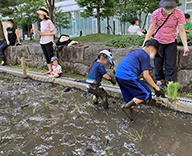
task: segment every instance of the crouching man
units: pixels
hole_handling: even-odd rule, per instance
[[[163,91],[157,86],[149,74],[149,70],[153,70],[150,64],[150,59],[154,59],[156,55],[159,55],[160,44],[157,40],[153,39],[149,39],[145,44],[143,48],[144,49],[137,50],[130,53],[122,60],[118,66],[116,73],[116,79],[119,85],[124,98],[124,100],[126,104],[122,106],[123,111],[127,114],[130,119],[133,120],[133,106],[134,106],[148,100],[152,99],[151,91],[142,81],[137,78],[142,72],[143,74],[145,79],[154,89],[157,96],[165,96]]]
[[[8,23],[7,21],[8,28],[6,30],[5,37],[0,43],[0,49],[1,65],[4,66],[5,64],[5,54],[4,52],[7,47],[11,45],[15,45],[16,39],[17,39],[19,44],[21,44],[20,41],[19,34],[18,30],[14,27],[14,23],[13,20],[8,20]]]

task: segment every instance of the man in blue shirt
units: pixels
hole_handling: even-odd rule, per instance
[[[119,85],[123,95],[126,104],[122,106],[123,111],[127,114],[130,119],[133,120],[133,106],[135,105],[151,99],[152,98],[151,94],[151,90],[140,80],[136,77],[139,77],[142,72],[144,74],[143,75],[146,80],[155,90],[156,95],[159,96],[165,96],[163,92],[155,83],[149,74],[149,70],[153,70],[150,64],[150,59],[154,59],[160,48],[160,44],[157,40],[153,39],[149,39],[145,44],[144,48],[142,49],[137,50],[130,53],[119,63],[116,73],[116,79]]]

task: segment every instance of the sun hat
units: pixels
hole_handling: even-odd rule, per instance
[[[56,57],[52,57],[51,59],[51,63],[55,60],[59,61],[60,60]]]
[[[157,49],[157,53],[161,58],[162,56],[160,52],[161,44],[155,39],[149,39],[151,40],[146,41],[144,46],[148,46],[146,45],[151,46],[152,46],[156,48]]]
[[[109,63],[111,66],[115,66],[114,65],[112,58],[113,59],[112,53],[108,50],[104,50],[100,52],[100,54],[104,54],[107,55]]]
[[[39,14],[43,14],[44,15],[48,18],[50,18],[49,15],[48,11],[45,7],[41,7],[37,12],[36,10],[36,16],[39,16]]]
[[[179,0],[161,0],[159,4],[160,7],[177,7],[179,4]]]

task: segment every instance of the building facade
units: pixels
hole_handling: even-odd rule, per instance
[[[86,19],[80,16],[80,13],[83,12],[84,8],[80,8],[75,1],[76,0],[56,0],[56,6],[61,6],[62,10],[67,13],[67,14],[70,18],[70,29],[63,29],[62,27],[62,34],[68,34],[72,37],[79,36],[80,32],[81,30],[83,34],[84,35],[93,34],[97,33],[97,19],[93,17],[86,18]],[[180,4],[181,3],[183,4],[179,7],[184,13],[188,13],[192,15],[192,0],[180,0]],[[115,34],[121,34],[121,24],[118,18],[110,18],[110,25],[112,28],[113,30],[113,23],[115,20]],[[107,20],[105,19],[103,20],[101,20],[101,33],[107,33],[107,27],[106,29],[107,24]],[[125,34],[127,34],[127,30],[130,25],[131,24],[127,23],[126,22],[125,27],[123,23],[123,32],[125,29]],[[147,20],[146,29],[148,29],[149,28],[151,15],[150,13]],[[111,33],[112,35],[112,31],[111,29]]]

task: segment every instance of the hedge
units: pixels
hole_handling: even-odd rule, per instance
[[[142,46],[145,39],[145,35],[141,36],[135,35],[123,35],[125,36],[116,37],[104,43],[107,46],[119,48],[124,48],[132,46]],[[192,46],[192,34],[188,34],[187,37],[188,45],[191,46]],[[178,36],[178,45],[182,46],[183,45],[179,35]]]

